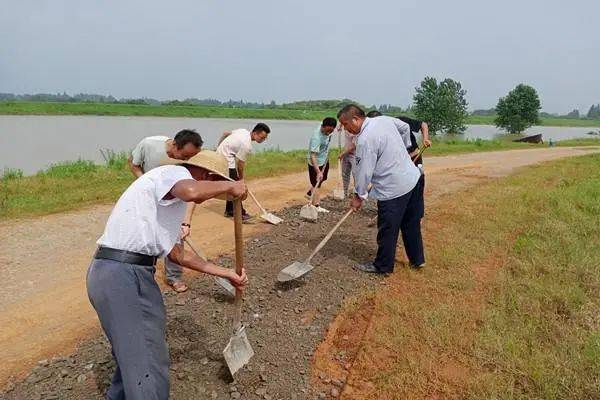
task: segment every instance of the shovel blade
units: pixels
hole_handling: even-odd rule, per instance
[[[287,267],[280,271],[277,278],[279,282],[287,282],[298,278],[302,276],[311,271],[314,267],[309,264],[295,261],[295,262],[291,264]]]
[[[333,194],[334,199],[339,200],[344,200],[345,198],[345,194],[343,189],[334,189]]]
[[[230,281],[224,278],[220,277],[215,277],[214,281],[232,297],[236,296],[235,295],[235,290],[234,286],[230,283]]]
[[[254,355],[254,352],[248,340],[244,325],[238,331],[233,334],[223,352],[224,357],[228,367],[232,376],[240,369],[246,365]]]
[[[261,218],[269,223],[274,224],[272,225],[277,225],[282,222],[283,222],[283,219],[271,213],[266,213],[261,215]]]
[[[302,207],[300,211],[300,217],[303,219],[313,222],[317,221],[318,215],[318,211],[316,207],[311,204]]]

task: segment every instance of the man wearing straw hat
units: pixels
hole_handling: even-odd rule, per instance
[[[186,161],[167,159],[166,163],[180,163],[154,168],[133,182],[121,196],[111,213],[103,234],[97,242],[99,246],[87,274],[87,290],[90,301],[96,311],[104,331],[111,344],[116,368],[107,396],[110,399],[145,400],[152,399],[167,399],[169,395],[169,357],[165,334],[166,314],[161,292],[154,278],[156,260],[160,257],[166,257],[184,267],[228,279],[235,286],[241,288],[248,282],[244,271],[240,277],[234,270],[221,267],[205,261],[183,247],[180,241],[180,225],[185,215],[187,202],[201,203],[209,199],[224,196],[229,199],[245,197],[247,189],[243,181],[231,182],[227,176],[227,161],[219,155],[210,151],[204,151]]]
[[[173,139],[165,136],[153,136],[142,139],[136,146],[129,157],[128,162],[131,171],[137,179],[147,172],[161,165],[161,161],[166,157],[179,160],[187,160],[200,152],[203,142],[201,137],[196,131],[185,129],[178,132]],[[164,260],[165,274],[168,285],[177,293],[185,292],[188,288],[182,278],[182,267],[167,258]],[[188,207],[185,219],[182,223],[181,228],[181,236],[183,240],[190,232],[192,218],[195,207],[195,203],[190,203]]]
[[[339,121],[349,133],[357,135],[356,148],[355,191],[349,205],[355,210],[359,210],[369,194],[378,200],[378,215],[377,256],[373,262],[367,262],[354,267],[360,271],[374,273],[392,273],[394,268],[397,241],[402,227],[404,245],[411,267],[418,268],[424,266],[425,262],[420,225],[420,216],[418,210],[420,202],[417,184],[421,175],[419,170],[412,162],[406,149],[409,143],[409,125],[397,119],[383,116],[369,119],[360,107],[351,104],[344,107],[338,114]]]

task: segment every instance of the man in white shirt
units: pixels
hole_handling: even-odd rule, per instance
[[[420,171],[412,162],[406,149],[410,143],[410,128],[407,124],[397,119],[383,116],[375,118],[367,118],[363,110],[355,105],[348,105],[339,112],[338,119],[347,131],[357,136],[356,144],[355,192],[349,205],[355,210],[359,210],[369,195],[369,189],[371,185],[370,195],[378,200],[378,233],[377,237],[378,249],[375,261],[357,265],[356,269],[366,272],[379,273],[393,273],[397,241],[402,226],[404,246],[411,266],[417,268],[424,266],[425,262],[419,221],[420,217],[418,210],[420,202],[417,184],[421,175]]]
[[[221,267],[201,259],[193,253],[184,249],[180,241],[180,226],[186,211],[186,202],[200,203],[209,199],[224,195],[234,198],[245,197],[246,187],[243,181],[234,182],[221,180],[226,172],[226,161],[214,152],[206,151],[179,165],[167,165],[155,168],[134,181],[118,200],[107,222],[104,233],[97,242],[99,246],[87,274],[87,290],[90,301],[97,313],[103,329],[111,344],[116,367],[112,382],[107,394],[107,399],[148,400],[163,400],[169,397],[169,357],[165,334],[166,326],[166,314],[161,292],[154,278],[155,262],[158,257],[166,257],[187,268],[228,279],[234,286],[242,288],[247,282],[246,274],[237,275],[234,270]]]
[[[229,171],[229,177],[235,180],[244,179],[245,175],[245,166],[247,158],[252,151],[252,142],[262,143],[266,140],[270,132],[270,128],[265,123],[258,123],[251,132],[245,129],[239,129],[224,132],[220,140],[216,151],[227,159]],[[229,218],[233,218],[233,202],[227,201],[224,215]],[[251,217],[243,208],[243,217],[244,221],[248,221]]]
[[[158,136],[146,137],[139,142],[134,149],[128,160],[129,167],[134,176],[138,178],[147,172],[161,165],[161,161],[166,157],[181,160],[187,160],[197,154],[201,149],[203,142],[201,137],[196,131],[185,129],[177,133],[173,139],[163,136]],[[167,258],[164,260],[165,270],[165,274],[167,282],[173,289],[177,293],[185,292],[188,288],[186,284],[182,281],[182,268]],[[186,215],[181,227],[181,240],[190,234],[192,216],[195,209],[195,203],[190,203],[188,207]]]

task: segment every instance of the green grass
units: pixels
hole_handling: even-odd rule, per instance
[[[475,353],[480,368],[486,372],[473,380],[471,390],[472,398],[494,398],[585,399],[600,398],[600,251],[600,156],[596,155],[559,162],[534,170],[534,177],[552,184],[548,189],[529,196],[519,196],[524,200],[541,203],[541,207],[517,238],[509,259],[500,272],[499,285],[485,312],[482,327],[476,342]],[[514,183],[533,188],[539,185],[530,179],[516,179]]]
[[[284,109],[262,109],[232,108],[216,106],[177,106],[161,105],[157,106],[149,105],[116,104],[100,103],[53,103],[31,102],[0,102],[0,115],[88,115],[111,116],[141,116],[174,117],[214,118],[265,119],[298,120],[319,120],[329,116],[335,116],[338,110],[324,111],[315,111]]]
[[[133,180],[127,166],[125,153],[120,154],[107,150],[102,152],[106,162],[105,165],[97,165],[90,161],[81,160],[56,164],[32,176],[23,176],[22,171],[10,169],[5,170],[0,181],[0,219],[16,218],[42,215],[75,209],[95,204],[114,202]],[[307,170],[306,150],[283,151],[277,150],[267,150],[252,155],[247,164],[247,179],[256,179]],[[488,141],[480,140],[468,141],[435,139],[433,147],[427,150],[426,156],[436,156],[474,152],[519,149],[541,148],[546,146],[523,143],[514,143],[507,139]],[[600,145],[600,139],[586,139],[582,141],[572,141],[571,145]],[[336,148],[330,151],[331,164],[335,166],[338,153]]]
[[[313,110],[278,108],[274,109],[268,108],[263,109],[231,108],[219,106],[188,106],[119,104],[101,103],[65,103],[43,102],[0,102],[0,115],[84,115],[117,116],[146,116],[169,117],[226,118],[276,119],[291,120],[320,120],[328,116],[335,116],[339,110],[335,109],[327,110]],[[544,118],[540,126],[579,127],[600,127],[600,120],[553,118]],[[494,125],[494,116],[478,116],[470,115],[467,119],[466,124],[483,125]]]
[[[376,299],[370,338],[366,338],[363,352],[366,356],[354,364],[352,377],[370,381],[373,391],[362,397],[377,398],[547,399],[585,399],[600,398],[600,235],[600,155],[594,154],[530,166],[510,177],[490,181],[439,199],[439,206],[429,209],[425,224],[428,267],[419,273],[402,269],[392,276]]]
[[[600,137],[592,137],[588,138],[572,139],[556,142],[556,146],[562,147],[579,146],[599,146],[600,144]]]
[[[8,176],[6,172],[0,180],[0,219],[15,218],[41,215],[71,210],[95,204],[114,202],[132,181],[132,174],[124,168],[126,157],[122,156],[120,160],[114,160],[106,166],[97,165],[90,161],[81,160],[55,164],[33,176],[22,176],[21,172],[17,178],[13,170]]]
[[[600,127],[600,120],[586,119],[555,118],[541,118],[541,122],[539,126],[573,127]],[[466,124],[481,125],[495,125],[494,120],[496,116],[482,116],[470,115],[467,120]]]

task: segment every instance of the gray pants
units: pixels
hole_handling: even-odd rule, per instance
[[[182,269],[183,267],[176,263],[165,257],[164,261],[165,269],[165,273],[167,281],[171,286],[173,283],[181,281],[182,273]]]
[[[103,329],[112,346],[112,351],[116,364],[116,368],[111,385],[107,392],[107,398],[111,400],[164,400],[169,398],[169,357],[165,334],[166,324],[165,309],[160,290],[154,278],[155,267],[129,264],[108,260],[94,259],[88,270],[87,279],[87,290],[90,301],[97,313]]]
[[[355,158],[354,154],[346,154],[341,161],[342,175],[343,187],[345,195],[348,195],[350,180],[353,171],[355,166]]]

